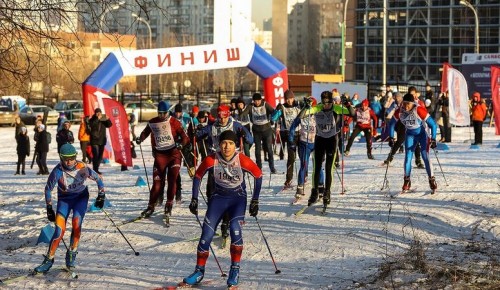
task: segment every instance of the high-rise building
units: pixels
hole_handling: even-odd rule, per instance
[[[375,0],[358,0],[348,4],[348,26],[347,41],[353,41],[352,52],[348,52],[346,76],[346,80],[369,81],[382,81],[382,54],[384,44],[387,50],[387,83],[418,81],[440,81],[440,70],[443,62],[447,62],[456,67],[460,67],[462,54],[467,53],[473,53],[475,49],[475,20],[473,12],[470,8],[460,4],[458,0],[407,0],[387,1],[387,42],[383,44],[383,1]],[[481,53],[498,53],[500,48],[500,0],[470,0],[472,6],[477,10],[479,17],[479,44]]]

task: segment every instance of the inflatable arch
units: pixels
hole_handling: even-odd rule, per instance
[[[106,95],[123,76],[131,76],[185,72],[246,67],[263,79],[264,96],[266,101],[273,107],[280,103],[284,102],[284,93],[288,88],[288,79],[286,67],[254,42],[194,46],[154,49],[123,51],[111,52],[105,59],[91,74],[83,83],[83,99],[85,116],[91,115],[96,107],[101,107],[114,124],[109,131],[109,141],[115,155],[115,161],[124,165],[131,166],[130,150],[126,150],[126,146],[130,143],[127,118],[123,106]]]

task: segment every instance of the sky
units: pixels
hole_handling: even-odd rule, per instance
[[[310,191],[310,183],[306,184],[306,198],[290,206],[295,190],[279,192],[284,182],[285,174],[270,175],[268,166],[264,162],[258,219],[246,215],[243,230],[244,247],[240,275],[240,289],[437,289],[458,289],[496,289],[500,283],[500,215],[499,136],[494,136],[494,128],[484,127],[483,145],[478,149],[470,149],[471,128],[453,128],[452,142],[447,144],[448,150],[441,149],[431,157],[438,186],[437,194],[430,195],[427,177],[424,170],[412,168],[412,185],[416,192],[392,198],[388,195],[399,192],[403,181],[403,154],[398,154],[390,167],[380,166],[389,151],[387,144],[375,143],[373,152],[376,160],[367,160],[365,144],[355,141],[348,157],[344,157],[344,165],[334,177],[331,203],[325,215],[321,215],[319,204],[298,217],[294,214],[304,206]],[[138,178],[151,181],[153,161],[150,142],[148,138],[141,146],[146,170],[138,147],[138,158],[133,160],[138,169],[121,172],[120,167],[112,163],[101,166],[107,198],[111,205],[105,209],[110,218],[101,212],[88,212],[85,217],[76,263],[79,279],[73,279],[60,270],[64,263],[65,248],[62,242],[56,253],[54,266],[49,274],[13,281],[4,289],[157,289],[171,289],[194,270],[197,240],[202,230],[188,208],[192,185],[185,168],[181,170],[184,203],[174,206],[170,228],[163,227],[161,214],[130,224],[120,225],[124,221],[138,216],[148,203],[148,186],[134,186]],[[42,228],[47,225],[43,192],[47,176],[36,175],[37,168],[26,169],[26,175],[14,175],[16,161],[13,127],[0,127],[0,220],[0,281],[19,276],[40,265],[47,250],[47,243],[36,244]],[[205,278],[199,289],[225,289],[225,281],[211,253],[208,260]],[[229,248],[222,249],[220,238],[216,238],[211,245],[224,273],[230,267]],[[48,158],[49,171],[58,163],[56,143],[52,141]],[[277,171],[285,171],[286,162],[275,155]],[[97,188],[95,183],[88,182],[91,200],[95,200]],[[206,210],[205,202],[200,198],[200,219]],[[343,178],[346,194],[341,196],[340,174]],[[389,187],[381,190],[386,170]],[[71,227],[69,222],[64,239],[68,244]],[[146,123],[140,123],[135,132],[140,132]],[[55,126],[49,125],[49,130],[55,137]],[[33,136],[33,126],[28,126],[29,136]],[[76,133],[79,126],[73,125],[71,129]],[[111,221],[119,227],[123,237]]]
[[[252,22],[254,22],[258,28],[262,29],[263,27],[263,22],[265,19],[272,18],[272,0],[251,0],[252,2]]]

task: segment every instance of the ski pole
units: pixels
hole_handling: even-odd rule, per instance
[[[142,146],[140,142],[139,144],[140,150],[142,159],[145,172],[147,182],[148,186],[148,190],[151,191],[150,185],[149,182],[148,174],[146,168],[145,162],[143,154]]]
[[[382,189],[387,188],[389,187],[387,177],[388,170],[390,162],[388,161],[387,164],[385,173],[384,177],[383,184],[380,190],[384,190]],[[390,154],[391,156],[392,149],[391,147],[391,152],[389,152],[389,156],[387,160],[388,160],[389,160]]]
[[[209,247],[216,262],[221,273],[221,277],[227,277],[227,274],[223,272],[223,271],[217,258],[213,249],[210,244],[210,246]],[[203,227],[200,220],[198,215],[196,214],[195,216],[199,224],[203,231]]]
[[[445,177],[445,175],[440,162],[436,152],[435,147],[433,150],[435,154],[435,156],[441,171],[447,187],[448,185],[449,187],[449,185]]]
[[[119,232],[124,239],[128,244],[133,251],[135,255],[135,256],[139,256],[140,253],[136,251],[135,250],[131,244],[119,228],[115,223],[104,209],[101,209],[101,210],[111,222]]]
[[[261,227],[257,217],[258,216],[254,216],[255,219],[261,233],[272,260],[272,262],[275,268],[276,269],[275,274],[280,274],[281,272],[282,271],[278,269],[273,256],[270,248],[266,238]]]

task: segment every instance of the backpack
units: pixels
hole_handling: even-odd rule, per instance
[[[50,144],[52,139],[51,134],[50,132],[46,131],[47,143]]]

